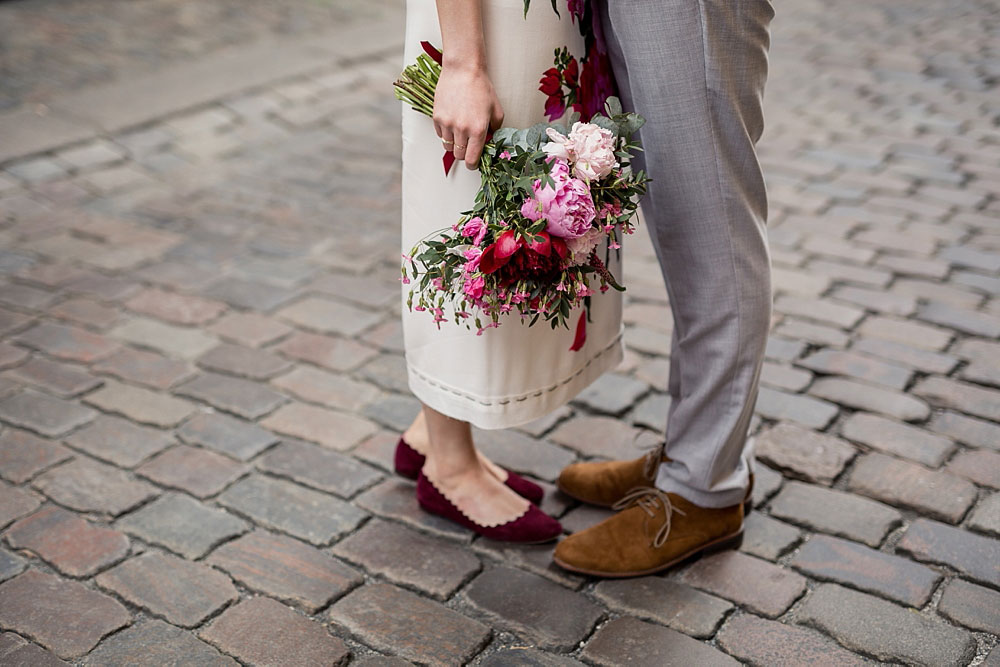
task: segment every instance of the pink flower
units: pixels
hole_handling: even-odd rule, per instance
[[[611,202],[605,202],[602,207],[598,215],[599,218],[604,219],[608,217],[614,217],[616,218],[621,215],[621,204],[618,200]]]
[[[484,292],[485,284],[484,276],[480,276],[474,277],[467,277],[463,285],[463,290],[464,294],[474,300],[482,298]]]
[[[464,267],[464,271],[466,274],[474,272],[478,269],[481,255],[482,255],[482,249],[476,246],[472,246],[465,250],[463,254],[466,260]]]
[[[500,153],[499,158],[507,160],[511,159],[511,154],[506,150],[505,150]]]
[[[563,135],[551,128],[546,129],[546,133],[550,140],[541,148],[548,154],[572,163],[575,176],[588,182],[601,179],[612,173],[619,165],[614,154],[616,141],[612,132],[595,124],[575,122],[568,136]]]
[[[544,218],[547,222],[546,231],[553,236],[564,238],[576,238],[586,233],[596,216],[596,212],[588,183],[570,176],[568,163],[564,160],[550,157],[550,175],[554,182],[555,187],[547,185],[543,186],[541,180],[536,180],[533,186],[533,196],[525,200],[520,211],[528,220],[537,221]]]
[[[472,241],[474,245],[478,246],[486,235],[487,227],[485,223],[481,217],[476,216],[466,222],[462,229],[462,235],[469,237],[474,237]]]
[[[576,18],[582,18],[584,10],[584,0],[568,0],[567,3],[571,18],[575,22]]]
[[[600,229],[591,227],[585,234],[577,238],[567,240],[566,242],[571,254],[570,265],[579,266],[586,263],[591,252],[598,244],[604,235]]]

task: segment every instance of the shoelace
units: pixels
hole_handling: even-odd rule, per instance
[[[657,549],[664,544],[670,532],[672,515],[675,512],[684,516],[685,512],[673,506],[666,492],[654,487],[636,487],[631,490],[612,507],[616,510],[623,510],[633,505],[637,505],[646,512],[650,518],[654,518],[658,510],[663,509],[665,519],[663,524],[657,532],[652,541],[652,546]]]

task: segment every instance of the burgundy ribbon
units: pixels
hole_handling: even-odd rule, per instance
[[[586,310],[584,309],[579,318],[576,329],[574,340],[569,349],[571,351],[577,351],[582,348],[586,340]]]

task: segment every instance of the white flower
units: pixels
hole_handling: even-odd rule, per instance
[[[574,172],[577,177],[587,181],[599,180],[607,176],[619,166],[614,154],[615,144],[615,137],[612,132],[591,123],[582,123],[578,122],[573,125],[567,141],[571,148],[571,152],[575,155],[574,166]]]

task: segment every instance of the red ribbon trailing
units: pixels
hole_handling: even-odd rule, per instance
[[[582,348],[586,340],[586,310],[584,309],[579,318],[576,329],[574,340],[569,349],[571,351],[577,351]]]
[[[427,55],[439,65],[442,64],[442,52],[436,48],[428,41],[421,41],[420,44]],[[455,161],[455,156],[451,150],[445,150],[442,160],[444,168],[445,175],[448,175]]]

